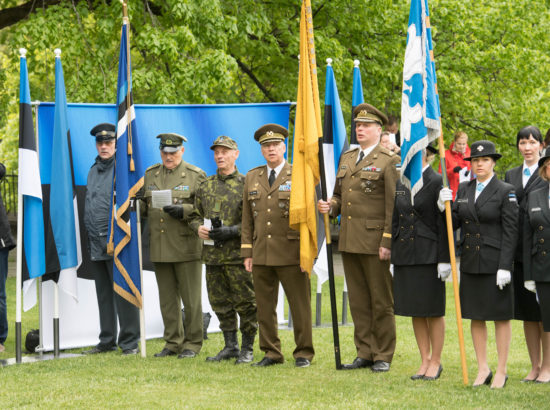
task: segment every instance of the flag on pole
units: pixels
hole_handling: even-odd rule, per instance
[[[352,95],[351,123],[350,141],[349,146],[352,149],[358,147],[359,145],[357,141],[355,127],[355,120],[353,114],[355,107],[360,104],[364,103],[364,99],[362,85],[361,75],[359,67],[359,60],[354,60],[353,78]],[[348,148],[346,147],[344,151]]]
[[[33,123],[27,65],[25,54],[26,50],[22,49],[20,61],[20,112],[19,135],[19,164],[18,189],[23,198],[23,244],[24,252],[23,256],[30,278],[35,278],[45,274],[45,254],[44,223],[42,203],[42,191],[36,143]]]
[[[315,187],[320,181],[318,150],[319,139],[322,134],[314,43],[313,26],[313,19],[310,0],[303,0],[302,4],[300,26],[300,57],[298,91],[296,111],[296,117],[293,147],[293,166],[291,183],[292,187],[290,201],[289,219],[290,227],[300,231],[300,265],[303,270],[311,273],[314,259],[317,255],[317,214],[315,200]]]
[[[346,129],[343,116],[337,87],[333,69],[331,65],[333,59],[327,59],[325,94],[324,121],[323,130],[323,149],[324,167],[327,190],[327,198],[332,197],[334,185],[336,180],[336,171],[338,167],[341,154],[346,150],[347,140]],[[318,277],[318,282],[322,283],[328,279],[328,264],[326,252],[326,245],[325,230],[320,229],[319,234],[318,241],[322,243],[321,249],[314,267],[314,271]]]
[[[62,50],[55,49],[55,103],[53,137],[52,136],[50,199],[49,209],[51,225],[59,262],[60,270],[58,282],[59,288],[78,301],[77,280],[77,270],[82,261],[78,212],[74,178],[74,171],[72,159],[71,139],[67,115],[67,105],[63,71],[60,55]]]
[[[402,138],[401,151],[401,180],[411,190],[411,200],[422,187],[422,156],[421,151],[432,141],[438,137],[440,130],[440,109],[437,91],[437,83],[429,17],[428,0],[411,0],[407,40],[404,63],[403,76],[403,86],[400,133]]]
[[[118,118],[117,125],[117,147],[115,161],[114,188],[108,249],[113,250],[114,258],[113,278],[115,291],[124,298],[139,308],[142,308],[141,264],[138,239],[136,207],[135,209],[136,195],[143,185],[143,171],[140,156],[139,141],[136,126],[132,90],[130,53],[129,42],[129,23],[128,18],[124,16],[121,37],[117,93]]]

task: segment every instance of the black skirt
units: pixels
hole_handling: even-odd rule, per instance
[[[529,291],[524,287],[523,266],[521,262],[515,261],[514,264],[513,280],[514,286],[514,320],[531,321],[537,322],[541,321],[541,314],[539,305],[536,299],[535,293]]]
[[[428,264],[426,265],[394,266],[394,278],[393,282],[394,296],[394,311],[396,315],[414,317],[440,317],[445,315],[445,283],[440,280],[437,275],[437,264]]]
[[[513,287],[510,283],[501,290],[496,284],[496,274],[472,274],[461,272],[460,285],[460,297],[462,317],[467,319],[489,321],[511,320],[514,315],[514,308]]]
[[[550,282],[536,282],[537,295],[539,300],[540,306],[541,315],[543,324],[543,328],[545,332],[550,332]]]

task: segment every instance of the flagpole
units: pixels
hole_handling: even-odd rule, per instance
[[[455,305],[456,317],[458,332],[459,343],[463,380],[464,385],[468,385],[468,374],[463,331],[460,299],[458,283],[458,277],[456,263],[454,236],[452,221],[452,214],[450,201],[445,201],[445,209],[447,230],[450,258]],[[443,184],[444,188],[449,188],[449,186],[446,169],[445,156],[445,150],[441,119],[440,121],[439,149],[441,168],[442,172]]]
[[[143,280],[142,257],[141,225],[140,206],[140,201],[135,197],[136,208],[137,226],[136,230],[137,230],[138,247],[139,263],[140,276],[141,286],[141,292],[142,302],[140,310],[140,335],[141,353],[141,357],[146,358],[146,339],[145,326],[144,303],[144,291]]]
[[[22,303],[21,299],[22,275],[22,266],[23,228],[23,201],[21,189],[18,189],[18,201],[17,224],[17,250],[16,273],[16,318],[15,329],[16,335],[15,339],[16,359],[16,363],[20,364],[22,360],[22,346],[21,323],[21,315]],[[25,57],[26,49],[20,49],[21,57]]]

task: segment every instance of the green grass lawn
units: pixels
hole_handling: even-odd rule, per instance
[[[419,357],[409,318],[397,317],[397,345],[391,371],[384,374],[374,374],[369,370],[335,371],[332,332],[330,327],[313,328],[316,356],[310,368],[296,369],[291,355],[294,348],[293,335],[290,330],[280,330],[284,354],[288,360],[285,364],[266,368],[253,368],[247,365],[235,366],[232,362],[205,363],[206,356],[215,355],[222,346],[222,334],[211,334],[197,359],[153,358],[153,354],[162,348],[163,342],[158,339],[147,342],[148,357],[123,357],[116,352],[95,356],[81,357],[10,366],[0,369],[0,408],[24,407],[131,408],[383,408],[545,408],[550,401],[550,385],[525,384],[519,381],[528,373],[530,367],[520,322],[513,322],[513,337],[508,365],[509,380],[505,389],[496,392],[484,387],[474,389],[463,385],[451,284],[447,284],[447,332],[442,361],[444,369],[440,380],[434,382],[412,381],[408,377],[415,373],[419,364]],[[10,332],[2,358],[14,357],[14,278],[8,278]],[[351,362],[355,356],[352,326],[340,326],[342,363]],[[464,322],[470,384],[476,376],[476,365],[469,329],[469,320]],[[23,334],[38,324],[37,308],[23,314]],[[496,369],[496,352],[494,342],[494,327],[490,323],[488,350],[491,368]],[[324,287],[323,323],[328,325],[331,316],[327,282]],[[338,310],[341,309],[342,278],[337,277]],[[264,357],[255,344],[255,359]],[[316,277],[312,277],[312,286],[314,290]]]

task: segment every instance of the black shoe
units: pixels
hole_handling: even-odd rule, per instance
[[[419,374],[415,374],[410,377],[411,380],[419,380],[424,378],[424,375]]]
[[[295,361],[295,366],[300,368],[309,367],[311,363],[310,360],[306,359],[307,358],[298,357]]]
[[[390,363],[385,361],[380,360],[376,360],[370,369],[374,372],[388,372],[390,369]]]
[[[122,355],[128,356],[129,355],[136,355],[140,352],[139,348],[135,348],[133,349],[126,349],[122,351]]]
[[[490,371],[483,383],[479,384],[473,384],[472,387],[479,387],[485,385],[490,385],[493,377],[493,375],[492,371]]]
[[[106,348],[102,348],[98,346],[94,346],[92,349],[88,350],[82,352],[83,354],[88,355],[98,354],[110,352],[116,350],[116,347]]]
[[[170,356],[177,355],[177,353],[170,350],[166,348],[162,348],[164,349],[161,352],[154,354],[154,357],[165,357]]]
[[[259,367],[264,367],[271,366],[276,364],[280,364],[280,362],[276,362],[275,360],[268,358],[270,357],[265,356],[261,361],[254,363],[250,366]]]
[[[215,356],[206,358],[206,361],[213,361],[217,362],[230,359],[239,357],[239,348],[237,335],[237,331],[224,331],[223,333],[225,344],[224,348]]]
[[[443,370],[443,368],[441,364],[439,367],[436,375],[432,377],[430,376],[424,376],[422,380],[431,381],[437,380],[440,376]]]
[[[353,362],[354,363],[348,364],[346,364],[342,365],[342,369],[345,370],[351,370],[355,369],[371,367],[374,364],[372,360],[369,360],[358,357],[356,357]]]
[[[178,355],[178,359],[187,358],[193,358],[197,356],[197,353],[189,349],[185,349]]]
[[[491,387],[491,389],[497,389],[504,388],[506,385],[508,379],[508,375],[505,375],[505,380],[502,386],[500,387]]]

